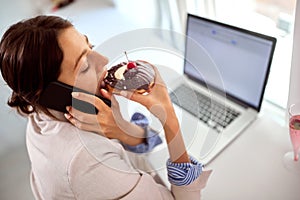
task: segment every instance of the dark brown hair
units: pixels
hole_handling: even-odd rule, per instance
[[[60,68],[63,58],[63,53],[58,43],[58,35],[62,30],[72,26],[71,22],[56,16],[38,16],[27,20],[19,22],[11,26],[4,34],[0,43],[0,67],[3,78],[11,89],[13,90],[12,95],[8,101],[8,105],[16,108],[20,114],[29,114],[40,110],[49,114],[46,108],[42,107],[38,103],[40,95],[48,84],[53,81],[57,80],[60,73]]]

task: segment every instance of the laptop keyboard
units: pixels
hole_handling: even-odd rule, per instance
[[[235,118],[239,116],[240,113],[229,107],[215,101],[213,101],[208,97],[200,93],[185,85],[181,85],[170,93],[171,101],[176,104],[192,114],[203,122],[211,128],[215,129],[219,133],[229,125]]]

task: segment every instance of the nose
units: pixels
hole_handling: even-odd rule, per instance
[[[105,66],[107,65],[109,61],[108,58],[96,52],[93,52],[92,60],[94,60],[95,67],[96,69],[96,73],[99,73],[105,70],[106,68]]]
[[[98,72],[104,72],[102,71],[106,70],[106,65],[107,65],[109,61],[107,57],[101,55],[101,63],[98,68]]]
[[[102,56],[104,60],[105,65],[107,65],[109,61],[109,60],[106,56]]]

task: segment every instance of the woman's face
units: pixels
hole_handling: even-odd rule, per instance
[[[91,46],[86,36],[81,34],[73,27],[66,29],[62,31],[58,38],[59,45],[62,49],[63,53],[63,60],[61,66],[61,72],[58,78],[58,81],[77,87],[92,93],[99,94],[102,82],[107,72],[106,66],[108,62],[107,58],[94,51],[92,51]]]

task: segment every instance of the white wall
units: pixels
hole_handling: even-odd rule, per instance
[[[289,93],[288,106],[296,102],[300,102],[300,2],[298,1],[297,0],[296,8],[294,29],[293,48],[292,59],[292,63],[290,75],[290,84]]]

